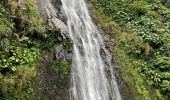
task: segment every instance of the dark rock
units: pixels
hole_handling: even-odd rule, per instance
[[[72,57],[72,53],[65,53],[65,59],[71,61]]]
[[[60,12],[61,8],[62,5],[61,0],[51,0],[51,2],[56,9]]]
[[[61,8],[60,12],[57,14],[60,20],[66,24],[67,24],[67,18],[64,16],[66,16],[63,10],[63,8]]]
[[[64,40],[65,39],[67,38],[65,37],[69,37],[69,35],[67,31],[62,31],[61,34]]]
[[[55,56],[57,60],[64,59],[70,61],[72,58],[72,48],[69,48],[69,50],[64,50],[64,48],[62,44],[58,45],[56,45],[55,48]]]
[[[39,58],[40,68],[38,71],[38,73],[34,83],[34,88],[36,92],[37,98],[37,100],[69,100],[69,96],[70,80],[70,74],[69,72],[67,76],[66,74],[64,78],[61,78],[59,71],[54,69],[51,64],[49,57],[49,55],[44,55]]]
[[[59,59],[57,60],[61,59],[65,59],[65,57],[64,50],[62,45],[58,45],[56,46],[55,47],[55,55],[56,59]]]

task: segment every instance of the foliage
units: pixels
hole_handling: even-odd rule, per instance
[[[0,74],[1,78],[0,76],[0,91],[1,89],[0,94],[1,94],[0,97],[1,100],[26,100],[31,99],[33,100],[35,97],[35,93],[34,93],[31,81],[32,81],[32,78],[34,78],[36,74],[36,70],[35,67],[31,66],[20,66],[17,70],[16,68],[16,72],[12,74],[8,74],[7,76],[4,76]]]
[[[62,37],[59,33],[61,32],[59,30],[53,29],[54,30],[49,30],[45,33],[41,35],[30,35],[28,36],[26,41],[24,42],[30,45],[37,47],[35,48],[40,48],[42,50],[47,49],[47,50],[53,47],[56,43],[60,43],[62,41]]]
[[[25,5],[23,5],[19,7],[16,0],[1,0],[0,3],[0,99],[3,100],[27,100],[29,99],[34,100],[35,94],[33,90],[33,86],[32,81],[33,79],[36,75],[37,69],[36,71],[37,64],[36,66],[39,50],[39,48],[35,45],[33,45],[33,40],[29,37],[33,35],[39,36],[38,35],[44,36],[45,30],[46,32],[46,27],[34,4],[32,0],[25,0]]]
[[[170,34],[170,26],[169,22],[170,16],[170,10],[169,6],[170,2],[167,0],[89,0],[98,11],[100,11],[108,17],[110,18],[110,22],[108,22],[108,25],[102,25],[102,28],[108,27],[111,21],[112,22],[117,23],[113,25],[116,25],[120,27],[112,27],[115,28],[112,32],[114,34],[112,38],[114,37],[116,40],[116,48],[122,49],[124,53],[125,51],[125,55],[129,61],[140,74],[143,78],[143,79],[147,79],[146,84],[151,85],[163,93],[165,99],[168,95],[170,99],[170,95],[169,86],[170,80],[169,74],[170,74],[169,70],[170,54],[170,42],[169,38]],[[105,18],[100,18],[100,20],[107,19]],[[101,24],[101,21],[97,21],[100,22]],[[97,18],[99,17],[94,17]],[[118,58],[121,59],[123,58]]]
[[[11,44],[9,40],[17,40],[24,35],[24,36],[28,34],[40,34],[45,33],[46,28],[45,24],[32,0],[27,0],[25,1],[25,5],[21,6],[18,5],[16,1],[12,0],[13,1],[7,0],[2,0],[0,4],[0,46],[1,50],[8,51],[9,44]]]
[[[16,9],[18,14],[18,18],[15,20],[20,22],[19,25],[20,30],[24,31],[29,32],[35,31],[41,33],[45,32],[45,25],[43,25],[43,20],[40,16],[40,15],[35,6],[36,5],[34,5],[32,0],[26,0],[25,5],[22,9]],[[15,23],[18,24],[18,23],[19,22]]]
[[[53,62],[53,67],[57,70],[59,71],[61,78],[64,78],[69,72],[69,65],[68,61],[64,60],[58,60]]]
[[[113,53],[115,57],[115,59],[117,59],[115,63],[120,65],[121,67],[122,65],[121,69],[123,76],[124,81],[127,83],[128,87],[129,88],[131,93],[133,93],[130,95],[133,95],[133,98],[130,99],[134,100],[152,100],[150,96],[150,94],[148,90],[149,86],[148,87],[143,84],[146,84],[143,78],[139,74],[137,71],[137,70],[133,64],[128,61],[126,56],[125,55],[124,51],[121,51],[123,50],[117,48],[113,48]]]
[[[63,42],[64,50],[70,50],[68,49],[72,48],[72,42],[71,41],[68,37],[64,39]]]
[[[97,10],[96,12],[95,10],[94,17],[96,22],[100,22],[98,23],[103,26],[101,27],[107,32],[108,27],[112,26],[113,28],[112,32],[113,32],[114,35],[109,35],[110,38],[113,39],[113,36],[116,37],[117,40],[121,40],[120,41],[115,43],[118,44],[112,48],[114,60],[114,65],[117,66],[121,66],[120,70],[121,70],[122,77],[124,81],[127,85],[130,93],[127,95],[131,95],[133,97],[130,99],[135,100],[150,100],[150,91],[148,90],[149,86],[143,84],[146,84],[142,76],[140,76],[136,68],[128,59],[128,57],[124,51],[122,47],[126,46],[126,50],[131,49],[133,49],[133,50],[128,53],[134,52],[139,53],[139,51],[132,51],[135,50],[136,50],[137,47],[140,48],[141,44],[143,43],[141,39],[134,41],[133,36],[134,38],[138,37],[134,34],[129,34],[130,32],[126,33],[128,32],[120,33],[121,26],[120,28],[116,23],[112,21],[110,17],[103,15],[99,15],[104,12],[100,11],[102,10]],[[133,43],[133,42],[137,43],[139,43],[135,45],[137,46],[126,45],[127,41]],[[101,20],[104,19],[106,20]],[[159,92],[158,93],[159,95]],[[156,96],[155,97],[156,99]]]
[[[9,69],[13,71],[15,71],[17,66],[21,65],[30,64],[34,64],[36,60],[37,56],[37,52],[35,48],[28,49],[30,48],[20,46],[19,43],[11,43],[13,44],[9,47],[9,51],[8,53],[2,52],[0,52],[0,70],[3,71],[3,69]]]

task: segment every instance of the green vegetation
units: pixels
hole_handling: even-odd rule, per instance
[[[56,43],[59,43],[63,41],[58,38],[62,38],[63,37],[58,34],[61,33],[57,30],[53,29],[49,30],[49,28],[41,17],[35,5],[32,0],[25,0],[25,1],[24,5],[18,5],[16,1],[14,0],[1,0],[0,3],[0,100],[37,100],[36,96],[37,92],[34,88],[36,84],[34,82],[37,76],[37,75],[39,68],[39,64],[38,57],[41,56],[42,52],[47,51],[52,49]],[[68,73],[68,66],[69,66],[68,62],[63,60],[64,61],[56,61],[55,67],[57,66],[63,76]],[[66,39],[64,43],[64,47],[67,49],[70,43],[68,39]],[[54,57],[54,55],[51,56]]]
[[[57,70],[59,71],[60,77],[63,79],[67,74],[68,76],[69,70],[69,65],[68,61],[64,60],[57,60],[59,61],[54,61],[53,63],[53,67]]]
[[[19,43],[15,44],[13,42],[9,48],[9,52],[8,53],[2,52],[0,52],[0,59],[3,59],[0,62],[0,70],[2,71],[6,69],[8,69],[14,71],[15,71],[17,66],[22,65],[30,64],[34,64],[36,60],[35,60],[37,56],[37,52],[35,48],[28,48],[20,46]]]
[[[122,66],[121,70],[123,74],[124,81],[127,83],[131,90],[143,95],[141,95],[141,99],[139,94],[135,100],[159,100],[166,99],[170,98],[170,63],[169,65],[170,59],[170,19],[170,2],[167,0],[89,0],[93,6],[96,10],[96,14],[94,17],[99,24],[101,24],[103,29],[107,32],[108,28],[112,27],[112,38],[115,38],[116,42],[116,46],[113,48],[113,52],[118,61],[121,61],[118,64]],[[102,17],[101,14],[105,14]],[[131,73],[133,75],[127,75]],[[161,94],[158,92],[161,91]],[[106,19],[105,21],[102,19]],[[153,90],[152,88],[156,88]]]
[[[15,73],[12,73],[8,72],[7,75],[2,75],[1,73],[0,78],[0,87],[1,85],[0,91],[1,89],[0,95],[1,93],[0,99],[3,100],[27,100],[32,99],[30,100],[35,100],[35,94],[33,90],[32,84],[32,80],[36,75],[36,71],[35,66],[37,65],[32,65],[34,66],[19,66],[15,71]]]
[[[15,1],[11,0],[10,1],[6,0],[1,0],[0,7],[0,99],[3,100],[19,100],[34,99],[35,95],[34,90],[33,92],[32,82],[31,82],[36,75],[36,68],[37,58],[39,53],[38,48],[32,45],[29,45],[28,42],[27,34],[28,34],[35,31],[39,32],[44,29],[40,29],[40,23],[37,23],[39,20],[37,11],[34,8],[33,4],[30,0],[26,0],[26,6],[25,4],[26,9],[22,8],[22,10],[18,8],[17,4]]]
[[[112,45],[113,54],[116,60],[114,61],[120,68],[124,82],[127,84],[130,91],[133,96],[132,100],[170,100],[170,2],[167,0],[87,0],[92,4],[95,9],[93,17],[94,17],[96,23],[99,23],[105,32],[109,34],[109,40],[115,39]],[[32,1],[34,0],[25,0],[25,5],[18,5],[16,0],[0,0],[0,100],[36,100],[36,94],[34,89],[33,82],[36,77],[39,66],[37,58],[44,52],[50,52],[50,58],[52,66],[55,70],[58,70],[60,75],[62,79],[69,73],[69,62],[64,59],[54,61],[55,58],[53,52],[53,48],[55,44],[63,44],[63,49],[67,52],[72,52],[68,50],[72,47],[71,41],[67,38],[65,39],[60,35],[58,30],[49,30],[49,28],[41,17],[36,8],[35,4]]]

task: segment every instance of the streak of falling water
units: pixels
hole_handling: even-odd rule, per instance
[[[110,55],[104,47],[106,47],[105,46],[101,37],[98,30],[92,21],[87,8],[84,0],[61,0],[63,9],[66,15],[67,19],[67,25],[68,31],[72,40],[73,40],[73,49],[74,54],[73,58],[72,69],[71,73],[72,75],[71,100],[121,100],[121,98],[115,79],[113,75],[113,71],[111,63],[111,57]],[[111,74],[110,79],[106,73],[106,69]],[[104,58],[100,55],[102,54],[106,56]]]
[[[121,98],[116,82],[113,71],[113,68],[111,64],[111,58],[112,60],[110,53],[106,50],[101,36],[100,35],[98,30],[92,21],[85,3],[84,0],[61,0],[62,4],[63,11],[64,11],[67,18],[67,27],[65,27],[64,23],[60,20],[55,17],[56,16],[56,10],[53,6],[49,0],[42,0],[41,3],[45,6],[42,6],[41,10],[45,10],[49,18],[51,18],[52,23],[50,23],[50,25],[54,24],[57,27],[61,29],[61,33],[67,30],[70,36],[73,41],[73,53],[74,51],[72,66],[71,73],[72,77],[71,81],[72,85],[70,90],[70,100],[121,100]]]

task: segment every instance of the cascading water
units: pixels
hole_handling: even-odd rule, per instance
[[[70,36],[73,41],[73,53],[74,51],[72,66],[71,74],[72,76],[71,99],[72,100],[121,100],[121,99],[114,76],[113,75],[113,70],[111,64],[111,57],[110,55],[105,48],[105,46],[99,32],[89,16],[88,10],[84,1],[85,0],[61,0],[63,9],[67,18],[67,24],[68,32]],[[110,71],[110,79],[109,77],[106,73],[106,71]],[[104,57],[101,56],[102,52],[106,56]]]
[[[112,66],[111,63],[111,56],[109,52],[105,49],[105,46],[97,28],[92,21],[85,3],[84,0],[61,0],[62,4],[62,8],[67,18],[67,28],[62,21],[56,18],[57,14],[55,13],[58,13],[49,0],[42,0],[43,7],[45,8],[47,15],[51,20],[50,26],[52,24],[61,29],[61,32],[64,33],[64,31],[68,31],[69,34],[73,42],[73,57],[71,73],[71,83],[72,85],[70,89],[70,100],[121,100],[121,98],[115,79]]]

